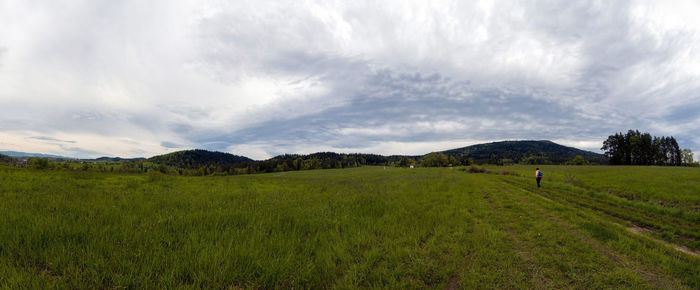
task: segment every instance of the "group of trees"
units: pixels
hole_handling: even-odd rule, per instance
[[[522,164],[559,164],[578,165],[597,164],[606,158],[610,165],[658,165],[677,166],[681,165],[698,166],[694,161],[692,151],[688,149],[681,150],[675,137],[657,137],[634,130],[629,130],[626,134],[616,133],[603,142],[604,155],[562,146],[549,141],[508,141],[477,145],[419,156],[385,156],[373,154],[346,154],[330,152],[323,152],[306,155],[287,154],[260,161],[227,153],[202,150],[185,150],[152,157],[148,159],[139,158],[133,159],[111,158],[106,157],[89,160],[72,160],[37,158],[23,159],[0,155],[0,164],[29,167],[39,169],[74,170],[106,172],[139,173],[157,173],[187,175],[228,175],[262,173],[319,169],[332,169],[358,167],[367,165],[409,167],[413,166],[428,167],[443,167],[489,163],[501,165]]]
[[[0,164],[11,165],[15,163],[16,163],[17,160],[16,159],[6,155],[0,154]]]
[[[601,150],[605,151],[605,155],[611,165],[649,165],[672,166],[679,166],[684,165],[684,151],[687,160],[690,155],[689,163],[693,163],[692,158],[692,152],[688,149],[681,150],[678,143],[674,137],[657,137],[645,132],[641,133],[637,130],[630,130],[625,134],[620,132],[610,136],[604,142]]]
[[[406,156],[396,156],[399,160],[390,160],[390,163],[398,167],[408,167],[412,166],[429,167],[445,167],[466,165],[470,165],[474,164],[474,160],[465,156],[458,157],[453,155],[442,153],[444,152],[433,152],[421,157],[413,156],[412,157]]]
[[[565,165],[590,165],[590,162],[584,159],[581,155],[578,155],[571,160],[566,162]]]
[[[388,165],[391,161],[386,157],[374,154],[342,154],[331,152],[321,152],[307,155],[291,154],[282,155],[266,160],[253,162],[245,165],[245,169],[246,173],[255,173],[276,172],[302,170],[321,169],[333,169],[359,167],[366,165]]]
[[[696,167],[700,166],[700,164],[694,160],[693,153],[690,149],[682,149],[681,152],[681,156],[682,164],[686,166],[691,166]]]
[[[534,154],[529,156],[521,158],[519,164],[532,165],[542,165],[553,164],[552,162],[547,156],[543,155],[534,155]]]
[[[455,166],[460,165],[459,161],[456,157],[439,152],[436,152],[425,155],[420,161],[420,165],[423,167],[442,167]]]

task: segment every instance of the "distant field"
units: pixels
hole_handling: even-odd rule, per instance
[[[533,166],[487,167],[493,174],[468,173],[464,168],[411,168],[372,167],[219,177],[194,177],[116,174],[73,171],[41,171],[0,167],[0,288],[174,288],[178,287],[245,288],[643,288],[699,289],[700,285],[700,172],[697,168],[623,167],[595,166],[582,167],[542,166],[545,176],[541,191],[535,187]]]

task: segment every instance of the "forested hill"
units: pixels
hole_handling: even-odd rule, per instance
[[[95,158],[97,159],[88,159],[86,160],[101,161],[109,161],[113,162],[126,161],[136,161],[147,160],[144,158],[140,158],[142,157],[136,158],[130,158],[112,157],[108,157],[104,156],[106,157]]]
[[[605,163],[603,155],[557,144],[550,141],[503,141],[476,145],[418,156],[402,156],[398,155],[386,156],[371,154],[322,152],[305,155],[295,154],[280,155],[266,160],[256,161],[246,157],[225,153],[208,151],[199,149],[174,152],[149,158],[148,161],[187,170],[201,170],[196,174],[210,174],[214,172],[221,172],[227,174],[236,174],[276,172],[299,170],[345,168],[357,167],[367,165],[386,165],[407,166],[414,165],[430,167],[441,166],[450,166],[488,163],[493,164],[515,163],[526,164],[563,164],[570,161],[579,155],[589,162]]]
[[[174,152],[149,158],[148,161],[160,164],[164,164],[170,166],[187,169],[196,169],[204,167],[244,167],[251,163],[254,163],[255,161],[247,157],[235,155],[229,153],[215,152],[199,149],[187,150]]]
[[[214,173],[235,174],[242,174],[289,171],[296,170],[327,169],[357,167],[367,165],[390,165],[391,159],[380,155],[372,154],[342,154],[331,152],[322,152],[305,155],[293,154],[280,155],[266,160],[256,161],[249,158],[226,153],[208,151],[199,149],[182,151],[152,157],[147,160],[154,163],[171,166],[180,169],[197,170],[195,174],[210,174]],[[164,167],[162,171],[168,171]]]
[[[159,171],[163,173],[175,173],[183,175],[221,175],[258,173],[318,169],[349,168],[367,165],[436,167],[485,164],[587,164],[591,162],[601,164],[606,163],[603,155],[557,144],[550,141],[503,141],[465,147],[422,155],[410,156],[395,155],[385,156],[374,154],[321,152],[306,155],[294,154],[280,155],[269,159],[256,161],[247,157],[226,153],[199,149],[179,151],[144,159],[140,158],[129,159],[105,157],[94,159],[62,159],[50,160],[46,158],[31,158],[23,164],[7,156],[0,156],[0,164],[17,164],[41,169],[54,168],[71,168],[85,170],[132,172],[136,173],[141,172]]]
[[[0,154],[0,163],[12,163],[16,161],[16,159],[10,156],[2,154]]]
[[[273,172],[295,170],[322,169],[347,168],[357,167],[367,165],[390,165],[391,159],[380,155],[372,154],[366,154],[354,153],[350,154],[329,152],[320,152],[306,155],[292,154],[281,155],[262,161],[258,161],[248,166],[248,173],[269,172]]]
[[[582,156],[587,161],[598,163],[606,163],[604,155],[571,147],[564,146],[550,141],[542,140],[544,141],[503,141],[476,145],[444,151],[440,152],[454,157],[461,160],[471,158],[476,163],[482,163],[499,164],[503,162],[519,163],[542,164],[562,164],[573,159],[578,155]]]

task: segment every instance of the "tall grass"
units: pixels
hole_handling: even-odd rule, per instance
[[[521,287],[699,287],[698,259],[669,250],[666,246],[610,226],[613,220],[605,214],[562,201],[556,204],[525,190],[518,176],[477,174],[443,168],[417,169],[367,167],[354,169],[309,171],[222,177],[183,177],[167,175],[139,175],[0,168],[0,288],[178,288],[442,288],[452,283],[466,288]],[[564,188],[568,183],[552,180]]]

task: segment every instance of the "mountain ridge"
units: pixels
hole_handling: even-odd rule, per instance
[[[548,140],[518,140],[516,141],[502,141],[472,145],[464,147],[428,153],[421,155],[382,155],[367,153],[349,153],[319,152],[308,154],[282,154],[263,160],[254,160],[250,158],[229,153],[215,152],[199,149],[178,151],[152,157],[146,160],[153,162],[190,169],[194,169],[203,166],[220,166],[237,168],[248,167],[257,172],[262,171],[266,172],[278,170],[302,170],[306,166],[326,168],[337,168],[354,167],[364,165],[389,165],[405,158],[418,162],[430,154],[440,153],[454,157],[462,164],[474,163],[483,164],[519,163],[564,164],[580,154],[587,161],[597,163],[605,163],[604,155],[558,144]],[[308,165],[313,161],[316,165]],[[200,156],[206,160],[198,159]],[[219,160],[213,161],[218,156]]]
[[[549,140],[514,140],[512,141],[501,141],[471,145],[464,147],[440,151],[439,152],[459,158],[471,158],[478,163],[488,163],[497,164],[505,159],[509,159],[513,162],[518,163],[523,160],[531,157],[549,161],[554,164],[562,164],[580,155],[586,160],[590,162],[601,163],[606,163],[604,155],[597,153],[559,144]]]
[[[270,163],[276,161],[287,161],[295,159],[315,159],[359,165],[381,165],[396,162],[403,158],[411,159],[417,162],[429,155],[435,153],[440,153],[454,157],[461,161],[471,160],[475,163],[501,164],[504,160],[514,163],[519,163],[525,159],[530,158],[555,164],[562,164],[580,155],[590,162],[605,163],[604,155],[597,153],[559,144],[549,140],[506,140],[472,145],[463,147],[433,152],[420,155],[383,155],[368,153],[349,153],[319,152],[308,154],[284,154],[263,160],[255,160],[248,157],[230,153],[197,149],[182,150],[153,156],[149,158],[135,158],[103,157],[91,159],[83,159],[47,154],[10,151],[0,151],[1,154],[13,157],[31,157],[89,161],[146,161],[189,169],[194,169],[205,166],[244,167],[254,163]]]
[[[37,153],[33,153],[5,150],[7,151],[0,151],[0,154],[12,157],[19,158],[33,157],[40,158],[67,159],[65,160],[72,159],[79,159],[77,158],[68,157],[57,155],[51,154]]]

